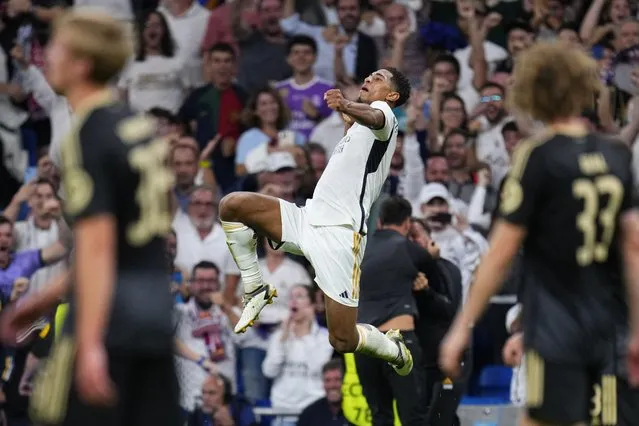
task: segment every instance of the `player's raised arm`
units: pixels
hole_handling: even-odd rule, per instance
[[[339,89],[331,89],[325,93],[324,98],[330,108],[351,117],[355,122],[375,130],[381,129],[385,123],[385,117],[382,111],[367,104],[346,100]]]

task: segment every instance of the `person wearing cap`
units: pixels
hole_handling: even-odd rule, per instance
[[[293,202],[296,190],[296,176],[295,172],[297,164],[292,154],[287,151],[280,151],[269,154],[265,161],[259,165],[256,174],[264,173],[262,179],[264,183],[261,190],[266,190],[279,198]]]
[[[441,257],[450,261],[460,268],[462,275],[464,301],[472,278],[472,275],[481,255],[489,247],[486,239],[480,234],[472,229],[464,217],[451,210],[452,198],[445,186],[439,183],[430,183],[425,185],[420,196],[422,214],[432,231],[431,236],[432,240],[440,246]]]

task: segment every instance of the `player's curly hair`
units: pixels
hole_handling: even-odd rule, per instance
[[[401,106],[405,104],[409,98],[411,93],[411,86],[409,81],[406,76],[397,69],[393,67],[383,68],[393,75],[391,82],[393,84],[394,88],[400,95],[398,99],[395,104],[395,107]]]
[[[592,101],[601,88],[595,61],[580,49],[568,48],[562,43],[537,43],[518,56],[514,69],[512,86],[508,91],[507,101],[510,108],[529,114],[535,119],[547,123],[557,119],[579,116],[584,109],[592,106]]]

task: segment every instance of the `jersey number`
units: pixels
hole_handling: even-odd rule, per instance
[[[169,148],[167,142],[161,139],[156,139],[147,144],[132,149],[128,157],[131,167],[139,172],[140,179],[136,193],[136,200],[139,206],[140,212],[139,220],[129,226],[127,230],[127,239],[132,246],[141,246],[149,242],[153,237],[165,235],[169,232],[171,224],[171,217],[169,205],[169,193],[173,184],[173,175],[166,165],[166,159]]]
[[[623,196],[624,190],[622,183],[618,178],[612,175],[604,175],[592,180],[582,178],[574,180],[572,188],[574,197],[584,200],[584,207],[581,213],[577,216],[576,223],[577,227],[583,235],[583,245],[576,250],[576,259],[579,266],[589,266],[593,261],[600,262],[605,262],[608,257],[609,248],[615,232],[617,216]],[[600,199],[602,195],[608,195],[608,201],[604,206],[600,205]],[[603,228],[600,240],[597,240],[598,225]]]

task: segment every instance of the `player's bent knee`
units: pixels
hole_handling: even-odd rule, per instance
[[[243,192],[232,192],[223,197],[220,201],[219,206],[219,215],[221,220],[228,221],[241,221],[242,205],[248,205],[245,203],[249,202],[252,194]]]
[[[357,347],[357,342],[352,338],[347,338],[344,336],[340,336],[336,333],[329,332],[329,342],[336,351],[340,353],[354,353]]]

